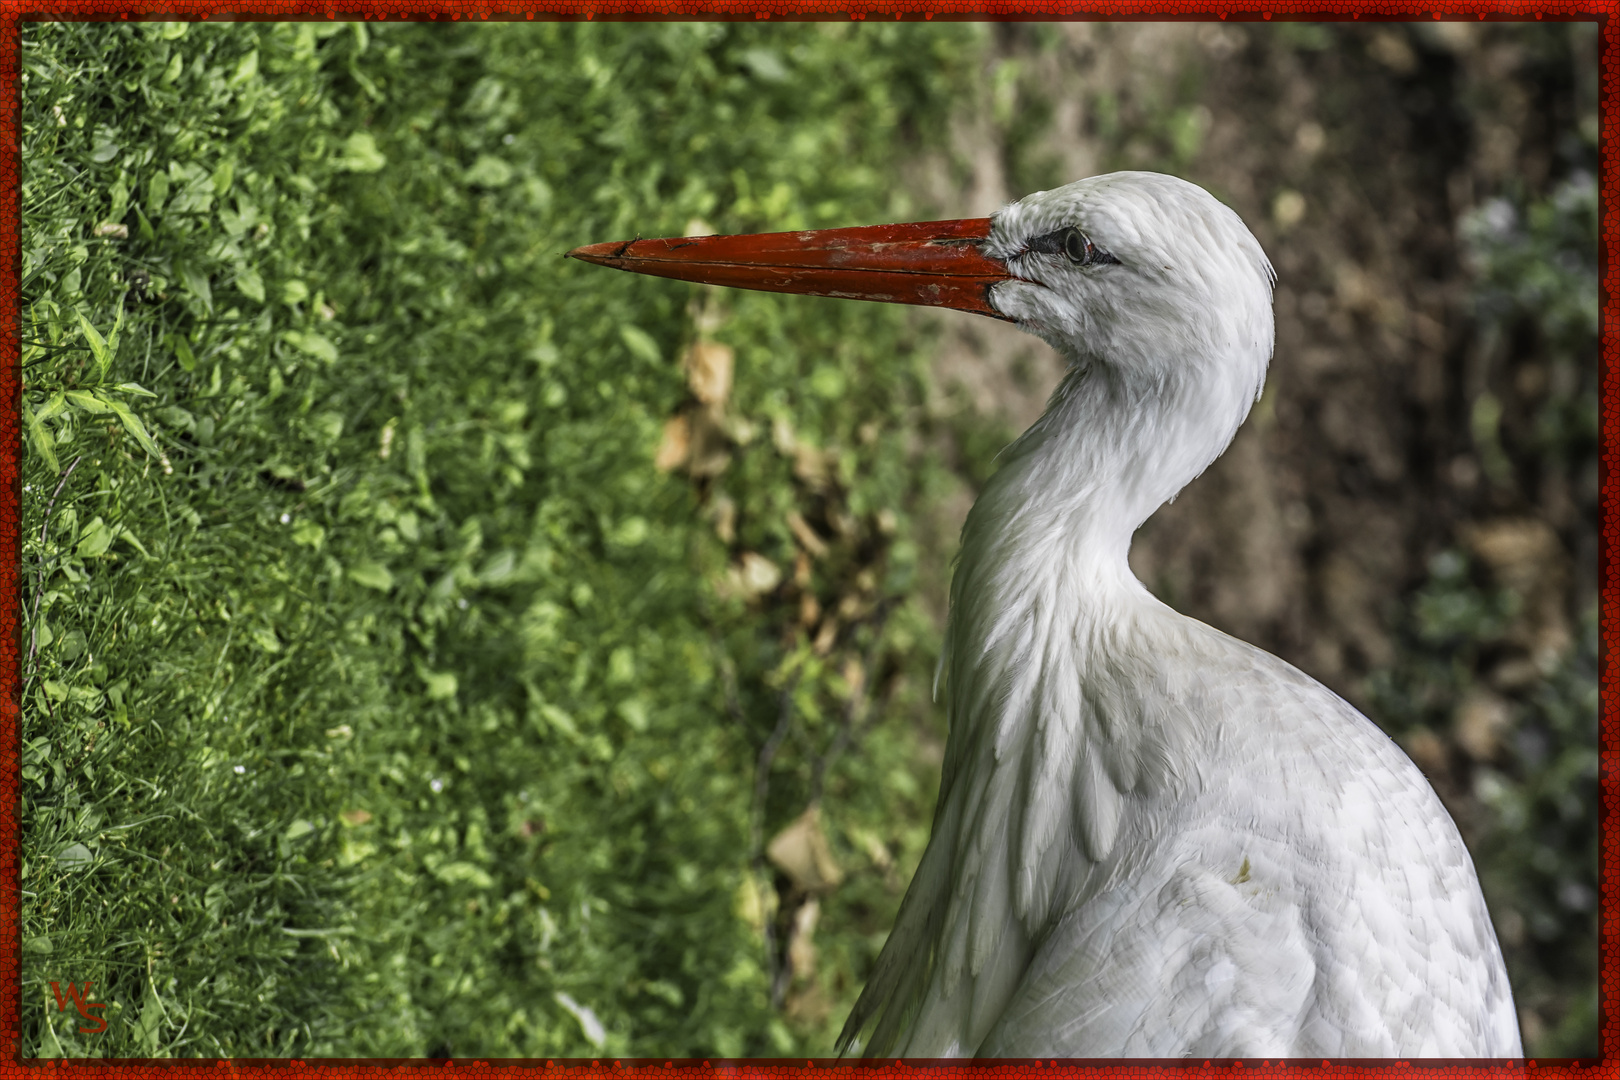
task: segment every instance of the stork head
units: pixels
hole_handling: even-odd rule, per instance
[[[982,253],[1006,265],[1009,278],[992,286],[989,300],[997,311],[1048,342],[1073,363],[1103,364],[1124,376],[1161,385],[1188,365],[1216,365],[1230,380],[1246,385],[1251,402],[1258,393],[1273,346],[1272,268],[1259,244],[1236,213],[1194,184],[1161,173],[1123,172],[1089,178],[1051,191],[1032,194],[994,215]]]
[[[989,218],[739,236],[639,240],[582,246],[569,256],[625,270],[736,287],[956,308],[1013,322],[1055,346],[1071,363],[1104,365],[1128,382],[1151,388],[1177,383],[1208,384],[1211,376],[1252,403],[1261,386],[1272,349],[1271,267],[1259,245],[1237,214],[1192,183],[1157,173],[1123,172],[1099,176],[1024,198]]]

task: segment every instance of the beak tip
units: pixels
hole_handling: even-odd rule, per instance
[[[571,258],[598,265],[613,266],[617,265],[616,260],[620,258],[629,246],[629,242],[607,242],[577,247],[565,253],[564,258]]]

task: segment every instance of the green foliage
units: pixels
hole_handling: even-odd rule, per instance
[[[312,202],[286,184],[295,170],[263,140],[290,104],[315,92],[317,68],[307,62],[275,89],[227,85],[257,44],[257,35],[195,32],[184,26],[115,27],[35,25],[24,50],[23,276],[31,457],[24,471],[25,596],[33,616],[25,671],[23,875],[27,1044],[39,1053],[148,1055],[290,1049],[331,1024],[319,982],[305,978],[306,956],[324,944],[288,931],[326,926],[340,883],[318,873],[293,828],[320,800],[325,762],[279,736],[300,714],[275,715],[251,704],[314,673],[300,649],[278,657],[259,645],[274,606],[287,609],[285,556],[255,538],[267,510],[251,463],[226,456],[248,440],[264,440],[266,418],[240,396],[257,341],[218,267],[274,264],[265,237],[215,227],[214,200],[277,205],[276,225],[308,213]],[[94,981],[93,998],[107,1003],[108,1033],[80,1036],[72,1009],[58,1021],[49,981]],[[312,706],[344,700],[317,680],[304,691]],[[254,164],[230,177],[233,158]]]
[[[1515,739],[1521,762],[1513,774],[1484,770],[1476,778],[1477,795],[1496,814],[1495,828],[1481,855],[1482,876],[1494,899],[1524,921],[1527,941],[1512,969],[1517,996],[1528,1003],[1556,1002],[1563,1016],[1535,1051],[1547,1056],[1592,1056],[1597,1048],[1597,913],[1598,783],[1598,628],[1595,608],[1584,621],[1577,653],[1529,694]]]
[[[1475,848],[1476,862],[1502,938],[1519,1005],[1550,1009],[1563,1020],[1543,1037],[1527,1041],[1527,1052],[1539,1056],[1591,1056],[1596,1050],[1598,771],[1597,735],[1598,615],[1593,607],[1584,616],[1575,648],[1552,670],[1506,698],[1511,714],[1509,753],[1472,769],[1472,794],[1489,812],[1485,834]],[[1370,680],[1374,717],[1410,745],[1450,727],[1461,702],[1489,683],[1484,673],[1503,652],[1511,623],[1522,602],[1518,595],[1481,583],[1460,551],[1446,551],[1432,561],[1431,576],[1415,598],[1399,663]]]
[[[1533,1056],[1592,1056],[1597,1053],[1598,623],[1595,602],[1579,614],[1573,645],[1560,656],[1536,649],[1527,623],[1546,616],[1548,597],[1538,594],[1538,566],[1522,564],[1516,573],[1487,575],[1458,550],[1437,554],[1404,619],[1399,661],[1371,681],[1375,718],[1412,745],[1452,726],[1471,694],[1498,695],[1507,714],[1506,752],[1490,756],[1467,772],[1473,796],[1487,812],[1475,858],[1498,925],[1519,1007],[1556,1018],[1543,1032],[1526,1029],[1526,1051]],[[1554,372],[1531,425],[1517,438],[1502,438],[1497,427],[1504,409],[1488,391],[1473,402],[1474,435],[1487,471],[1504,488],[1515,475],[1535,477],[1557,472],[1591,480],[1588,494],[1594,514],[1597,441],[1597,190],[1588,176],[1578,173],[1525,211],[1506,199],[1490,202],[1461,223],[1476,275],[1476,318],[1485,348],[1507,356],[1521,371],[1543,365]]]
[[[904,719],[925,689],[933,632],[906,598],[916,558],[907,512],[931,481],[915,453],[922,369],[901,313],[875,306],[749,295],[692,303],[695,289],[559,260],[576,243],[687,231],[694,218],[724,232],[902,219],[922,212],[886,179],[904,132],[938,131],[965,36],[951,27],[195,25],[29,24],[24,43],[24,256],[29,448],[24,497],[26,599],[36,604],[24,720],[24,1046],[26,1054],[717,1055],[824,1053],[898,904],[898,882],[920,854],[932,794]],[[762,842],[816,800],[849,880],[823,907],[816,971],[786,978],[778,922],[740,902],[765,881]],[[736,371],[719,441],[727,468],[663,473],[652,465],[668,417],[693,405],[678,362],[698,336],[735,349]],[[94,980],[110,1030],[80,1036],[47,984]],[[784,571],[770,590],[735,588],[751,557]],[[806,559],[796,522],[817,533],[825,551]],[[771,1007],[788,987],[789,1023]]]
[[[1557,187],[1550,197],[1524,207],[1507,198],[1494,199],[1464,219],[1462,229],[1478,282],[1475,300],[1476,318],[1488,349],[1540,352],[1550,370],[1547,393],[1537,408],[1529,433],[1527,451],[1565,467],[1595,458],[1598,427],[1596,348],[1598,337],[1598,194],[1592,175],[1579,171]],[[1503,407],[1488,395],[1474,403],[1475,439],[1485,444],[1488,465]]]

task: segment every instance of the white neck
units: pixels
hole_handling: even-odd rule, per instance
[[[1003,453],[1001,465],[978,499],[966,523],[952,598],[1019,592],[1055,577],[1078,586],[1081,596],[1120,587],[1141,591],[1127,565],[1131,536],[1144,521],[1219,456],[1246,415],[1252,398],[1240,387],[1217,377],[1219,365],[1188,363],[1175,380],[1133,380],[1107,364],[1073,365],[1040,419]]]

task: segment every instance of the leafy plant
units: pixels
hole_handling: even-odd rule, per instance
[[[884,178],[907,129],[925,134],[942,123],[954,60],[972,39],[960,28],[528,25],[499,27],[29,24],[24,45],[24,252],[32,443],[23,493],[39,667],[25,710],[25,1045],[36,1054],[717,1055],[822,1052],[897,904],[896,875],[920,854],[931,795],[907,720],[925,684],[933,633],[909,600],[911,508],[930,482],[918,445],[920,354],[901,314],[878,307],[755,296],[707,300],[690,288],[562,262],[560,251],[612,236],[858,223],[919,214]],[[762,848],[814,801],[848,883],[820,903],[820,962],[804,966],[803,896],[785,879],[774,916],[750,902],[779,884]],[[80,1035],[47,983],[91,979],[108,1005],[106,1035]],[[671,419],[703,412],[709,457],[654,466]],[[693,383],[695,346],[730,349],[736,365],[723,402]]]
[[[1569,618],[1564,578],[1567,540],[1499,524],[1497,536],[1514,541],[1518,553],[1478,531],[1473,545],[1501,565],[1453,549],[1437,554],[1404,619],[1401,657],[1371,683],[1376,717],[1483,811],[1468,817],[1480,834],[1476,850],[1481,880],[1495,912],[1531,1056],[1585,1056],[1597,1052],[1598,626],[1595,601]],[[1596,510],[1597,396],[1596,191],[1588,175],[1577,173],[1526,209],[1505,198],[1487,203],[1461,223],[1476,278],[1475,311],[1483,348],[1498,355],[1510,371],[1554,372],[1527,423],[1503,424],[1502,399],[1485,390],[1473,403],[1474,436],[1488,475],[1507,491],[1532,487],[1545,474],[1574,475],[1583,511],[1576,528],[1589,529]],[[1469,752],[1442,759],[1436,733],[1448,731]],[[1575,564],[1573,572],[1584,577],[1593,569]]]

